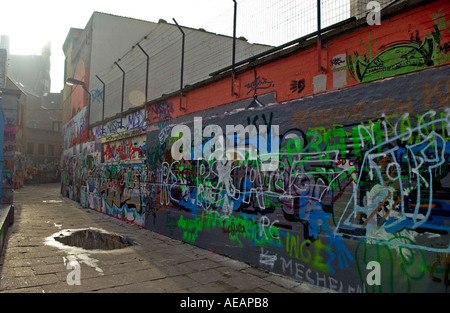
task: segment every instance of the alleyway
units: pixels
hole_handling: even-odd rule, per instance
[[[0,293],[9,292],[53,293],[94,292],[179,293],[183,292],[192,293],[286,293],[329,292],[310,285],[254,268],[244,263],[217,254],[161,235],[92,210],[84,209],[77,203],[61,196],[59,183],[42,185],[28,186],[14,192],[15,212],[15,221],[7,234],[8,240],[0,259]],[[106,237],[122,239],[122,246],[126,242],[134,244],[125,248],[116,243],[115,250],[90,250],[73,246],[75,242],[89,241],[89,234],[94,234],[99,231],[92,241],[107,242]],[[91,228],[91,233],[85,233],[66,245],[53,238],[74,233],[79,229]],[[110,240],[108,248],[112,247]]]

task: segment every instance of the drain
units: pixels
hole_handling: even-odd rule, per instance
[[[69,246],[78,247],[87,250],[111,250],[120,249],[135,245],[134,241],[130,238],[115,234],[101,232],[100,230],[89,228],[91,229],[86,229],[78,230],[73,232],[69,231],[63,232],[58,235],[54,236],[53,239],[65,245]]]

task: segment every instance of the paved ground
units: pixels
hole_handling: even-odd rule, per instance
[[[321,293],[330,291],[255,268],[246,264],[121,221],[95,211],[81,208],[79,204],[61,196],[59,183],[35,186],[28,186],[14,192],[15,212],[15,222],[9,230],[7,244],[0,257],[0,293],[30,292],[35,293],[57,293],[91,292],[114,293],[118,292],[155,293],[284,293]],[[132,238],[137,244],[127,248],[108,251],[96,252],[92,250],[68,249],[63,246],[55,246],[54,235],[67,229],[80,229],[90,227],[97,228],[109,232]]]

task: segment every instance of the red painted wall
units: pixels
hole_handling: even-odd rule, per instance
[[[187,110],[180,110],[180,101],[178,96],[166,100],[174,104],[174,110],[172,118],[182,115],[200,111],[228,103],[253,97],[252,84],[255,80],[255,70],[257,78],[257,94],[276,92],[276,102],[283,102],[314,94],[314,77],[322,73],[326,79],[326,91],[349,87],[382,78],[414,71],[428,67],[449,64],[450,36],[450,8],[448,1],[437,1],[387,19],[381,21],[381,25],[367,26],[359,30],[324,43],[321,55],[321,65],[327,68],[324,72],[319,72],[317,45],[286,58],[280,59],[273,62],[239,74],[237,78],[239,85],[238,96],[231,96],[231,77],[210,84],[186,93],[183,100]],[[366,73],[362,78],[357,75],[355,69],[361,71],[366,68]],[[154,122],[153,113],[149,109],[148,122]],[[373,71],[378,67],[386,68],[375,75]],[[339,71],[346,73],[335,74]]]

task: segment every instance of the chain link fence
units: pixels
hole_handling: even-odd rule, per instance
[[[143,40],[139,42],[118,61],[99,73],[91,73],[90,88],[92,96],[90,123],[94,123],[126,111],[131,108],[141,106],[149,101],[157,99],[163,95],[175,92],[180,89],[182,45],[182,34],[175,23],[160,20],[157,25]],[[237,0],[236,4],[236,34],[235,59],[236,63],[317,31],[319,26],[325,28],[345,20],[351,17],[364,18],[371,9],[368,5],[370,1],[366,0]],[[183,77],[183,87],[194,84],[210,77],[210,74],[232,65],[233,39],[235,4],[230,0],[230,9],[206,21],[200,29],[190,28],[188,24],[181,26],[185,36]],[[380,9],[398,1],[393,0],[379,0]],[[320,24],[318,20],[318,3],[320,3]]]

